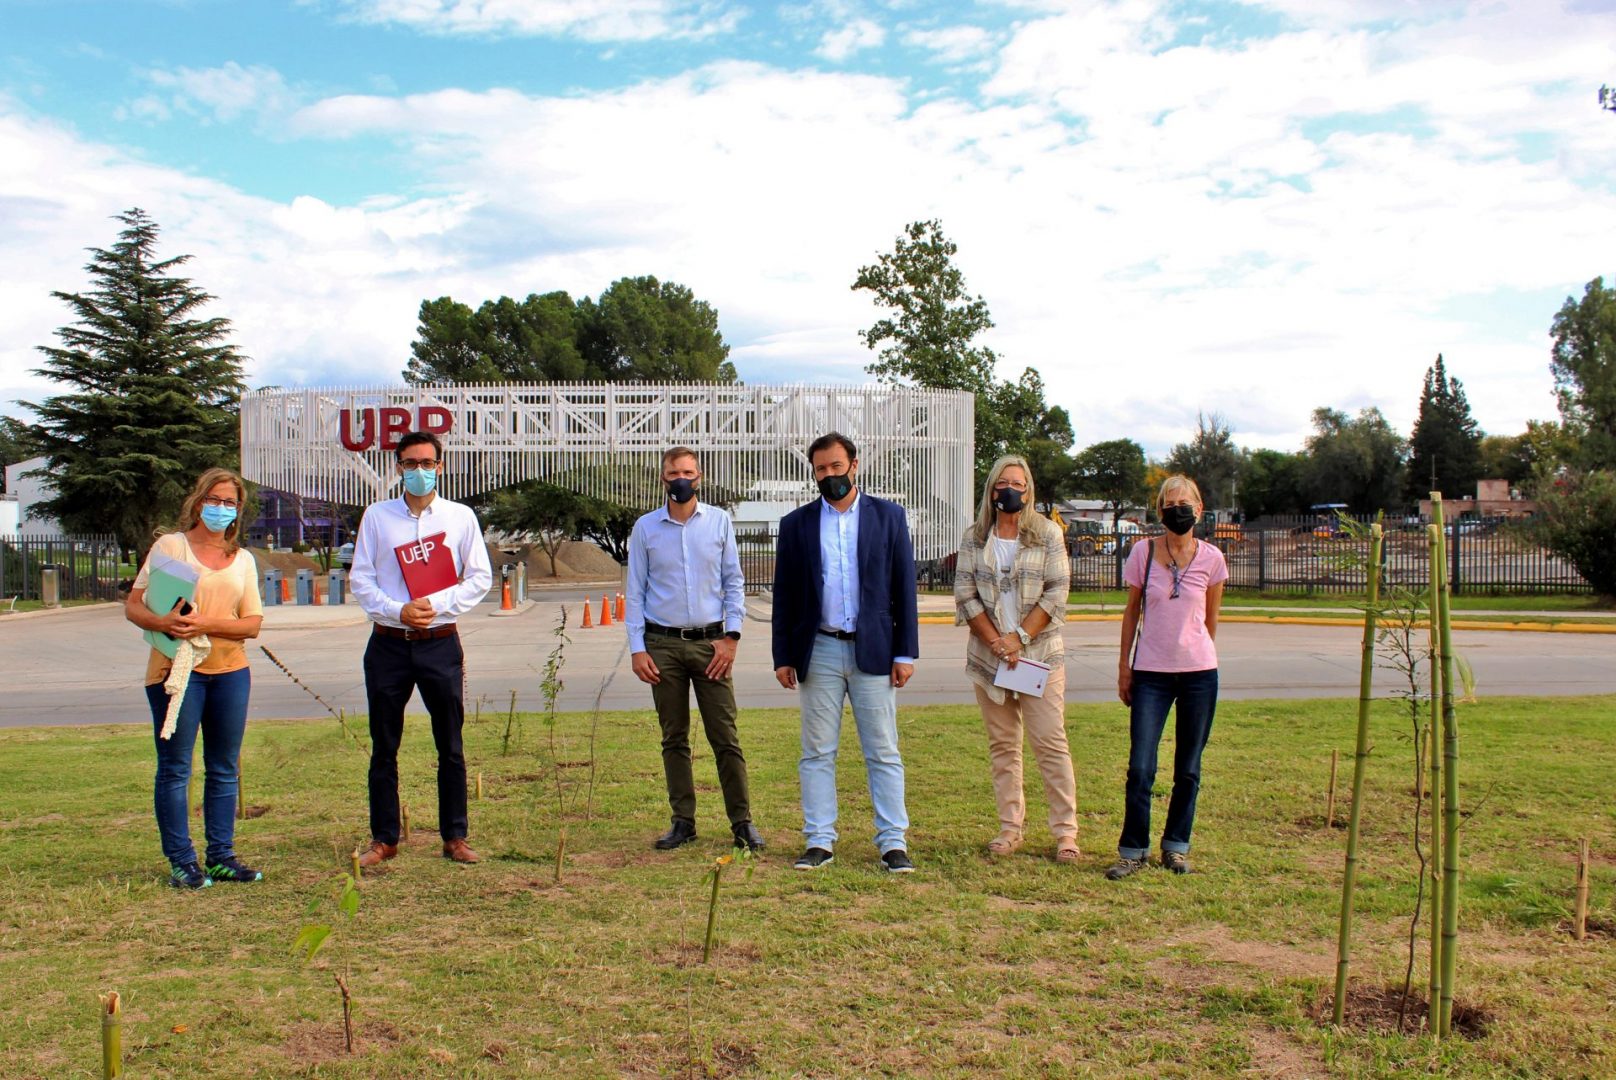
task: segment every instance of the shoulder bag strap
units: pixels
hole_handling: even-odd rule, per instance
[[[1133,644],[1133,656],[1136,658],[1139,641],[1142,636],[1142,632],[1148,595],[1148,585],[1152,567],[1154,562],[1154,537],[1147,542],[1147,563],[1141,588],[1141,595],[1139,619],[1136,628],[1136,634]],[[1131,667],[1134,659],[1130,659]]]

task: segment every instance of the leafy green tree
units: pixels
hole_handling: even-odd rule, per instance
[[[1533,445],[1525,433],[1518,435],[1483,435],[1478,446],[1478,478],[1483,479],[1504,479],[1514,486],[1523,486],[1529,483],[1534,476]]]
[[[697,300],[688,287],[647,276],[620,279],[607,288],[595,302],[585,298],[578,305],[582,329],[580,350],[597,377],[610,381],[635,382],[663,382],[682,381],[735,383],[735,368],[728,358],[729,348],[719,331],[717,311],[704,301]]]
[[[1537,492],[1544,541],[1549,548],[1568,562],[1604,597],[1616,599],[1616,559],[1610,556],[1616,541],[1616,470],[1565,470],[1558,476],[1547,478],[1539,486]]]
[[[1237,502],[1244,517],[1249,520],[1265,516],[1307,513],[1312,501],[1309,489],[1309,461],[1305,454],[1283,452],[1270,449],[1247,451],[1242,466]]]
[[[1183,474],[1195,480],[1201,491],[1205,506],[1209,509],[1233,507],[1243,461],[1242,454],[1233,441],[1231,429],[1223,417],[1216,413],[1207,415],[1197,411],[1197,431],[1188,443],[1174,445],[1165,463],[1170,472]]]
[[[174,271],[191,257],[156,258],[158,226],[138,207],[116,216],[126,226],[110,249],[90,248],[92,287],[84,293],[52,293],[75,313],[75,323],[57,330],[60,347],[41,346],[46,361],[36,372],[71,389],[27,406],[39,419],[29,430],[47,459],[56,494],[41,507],[70,531],[112,533],[143,557],[159,524],[173,519],[196,477],[209,466],[235,467],[239,457],[238,404],[243,387],[241,357],[228,341],[228,319],[195,317],[214,298]]]
[[[560,546],[579,533],[584,522],[596,513],[595,501],[566,488],[534,481],[519,484],[495,493],[483,508],[482,517],[486,525],[509,532],[533,534],[549,559],[551,577],[558,574],[556,561]]]
[[[1150,497],[1146,489],[1147,462],[1143,448],[1133,440],[1124,438],[1095,443],[1077,455],[1077,487],[1083,495],[1103,501],[1112,512],[1112,526],[1115,531],[1124,509],[1147,503]]]
[[[1340,411],[1327,408],[1316,408],[1313,415],[1314,434],[1305,441],[1309,462],[1309,486],[1315,503],[1346,503],[1351,513],[1360,514],[1397,507],[1404,491],[1404,442],[1376,407],[1362,409],[1355,419]]]
[[[446,296],[421,303],[417,339],[411,346],[411,357],[403,376],[412,383],[442,382],[471,383],[574,381],[604,378],[603,374],[590,366],[581,355],[582,314],[566,291],[532,294],[520,302],[507,297],[487,301],[475,310]]]
[[[1552,349],[1551,371],[1554,377],[1562,424],[1580,444],[1573,463],[1585,469],[1616,469],[1616,289],[1606,289],[1600,276],[1588,283],[1581,301],[1568,297],[1551,325]]]
[[[532,294],[520,302],[507,296],[485,302],[476,310],[447,296],[422,302],[416,338],[403,376],[410,381],[452,383],[581,381],[648,382],[689,381],[734,383],[736,375],[717,325],[717,311],[681,285],[647,276],[620,279],[603,291],[598,301],[585,297],[575,302],[566,291]]]
[[[1408,497],[1412,503],[1434,489],[1458,497],[1474,496],[1481,471],[1481,433],[1472,415],[1460,379],[1446,374],[1441,354],[1426,372],[1417,416],[1409,442]]]
[[[995,401],[997,356],[992,349],[972,343],[994,325],[985,300],[968,292],[962,272],[952,263],[958,246],[946,238],[937,219],[910,223],[897,239],[892,252],[878,255],[875,263],[860,268],[851,288],[870,292],[878,305],[892,312],[858,334],[861,341],[879,357],[865,369],[883,382],[971,392],[976,395],[976,468],[979,476],[1011,440],[1011,429]]]

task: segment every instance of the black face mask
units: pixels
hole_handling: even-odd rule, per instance
[[[685,477],[680,477],[666,482],[667,495],[676,503],[683,504],[688,502],[696,496],[695,480]]]
[[[1175,505],[1164,508],[1161,513],[1162,522],[1165,528],[1176,535],[1183,535],[1189,532],[1194,526],[1198,517],[1197,513],[1191,506]]]
[[[847,497],[853,489],[853,481],[851,476],[847,474],[832,474],[821,478],[818,482],[818,488],[823,497],[828,501],[833,503],[838,502]]]
[[[1024,493],[1016,489],[1007,487],[1007,488],[995,490],[992,504],[997,510],[1007,513],[1017,513],[1024,507]]]

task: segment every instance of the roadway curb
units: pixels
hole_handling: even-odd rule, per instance
[[[1452,620],[1451,627],[1458,630],[1558,633],[1616,634],[1616,626],[1590,624],[1552,623],[1485,622],[1466,620]],[[1264,617],[1244,615],[1219,615],[1219,623],[1243,623],[1254,624],[1323,626],[1361,629],[1363,620],[1313,618],[1288,616]],[[1066,622],[1121,622],[1121,614],[1101,614],[1084,612],[1068,614]],[[954,616],[921,615],[918,622],[930,624],[954,624]],[[1383,621],[1382,626],[1390,627],[1397,624]]]

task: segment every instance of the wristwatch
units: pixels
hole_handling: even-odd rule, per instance
[[[1033,636],[1023,627],[1019,625],[1016,628],[1016,632],[1023,645],[1028,645],[1033,641]]]
[[[725,635],[728,639],[735,641],[740,640],[742,635],[739,631],[727,631]]]

